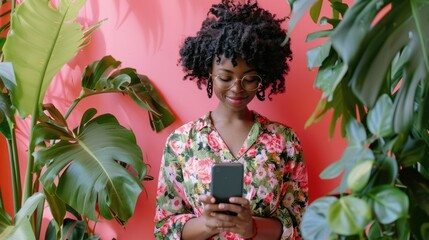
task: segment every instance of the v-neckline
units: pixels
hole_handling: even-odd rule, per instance
[[[240,159],[242,155],[244,155],[247,151],[256,141],[258,134],[259,128],[256,119],[256,115],[257,114],[252,111],[252,116],[253,122],[251,127],[238,152],[234,153],[226,143],[219,130],[215,127],[214,122],[211,116],[211,111],[209,116],[210,118],[211,124],[215,133],[216,133],[217,137],[221,143],[222,147],[226,149],[229,154],[228,158],[233,159]]]

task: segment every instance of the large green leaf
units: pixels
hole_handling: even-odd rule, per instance
[[[347,65],[351,66],[358,56],[359,49],[366,47],[363,43],[366,36],[370,29],[371,23],[378,10],[385,5],[384,0],[357,0],[348,10],[340,24],[336,27],[331,35],[331,38],[333,46]]]
[[[31,0],[27,0],[18,5],[11,19],[11,27],[3,49],[5,62],[12,62],[15,71],[17,84],[12,90],[12,102],[17,109],[21,117],[25,117],[29,114],[33,114],[34,110],[41,104],[51,80],[64,64],[74,57],[79,49],[86,44],[86,39],[88,36],[82,29],[81,24],[74,22],[80,9],[87,0],[65,0],[59,1],[59,6],[56,10],[49,1]]]
[[[103,218],[110,219],[115,218],[122,223],[126,222],[133,213],[137,199],[142,189],[141,182],[146,173],[146,167],[142,160],[142,154],[133,133],[119,124],[114,116],[108,114],[104,114],[89,120],[85,115],[79,129],[75,129],[76,137],[69,141],[62,140],[46,148],[42,148],[34,154],[36,161],[36,170],[41,170],[44,165],[47,165],[40,178],[45,190],[56,194],[59,198],[82,214],[93,220],[97,219],[95,211],[97,206]],[[57,177],[58,181],[56,188],[55,186]]]
[[[388,224],[394,222],[400,218],[407,217],[408,213],[409,202],[408,197],[404,192],[390,185],[383,185],[372,189],[367,195],[368,201],[371,205],[378,220],[383,224]]]
[[[371,207],[363,200],[355,197],[351,195],[340,198],[331,204],[328,211],[327,218],[328,223],[331,228],[335,233],[348,236],[363,233],[366,227],[369,223],[372,217]]]
[[[169,126],[175,119],[175,118],[167,104],[160,95],[147,76],[138,74],[135,69],[127,68],[118,69],[121,63],[109,55],[88,65],[85,70],[82,77],[82,84],[83,90],[80,97],[77,101],[89,96],[105,92],[119,92],[129,95],[141,108],[146,109],[149,113],[151,127],[157,132]]]

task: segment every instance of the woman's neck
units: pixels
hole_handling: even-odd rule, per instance
[[[222,106],[218,105],[217,108],[212,111],[211,117],[214,122],[219,122],[217,121],[226,122],[233,122],[238,120],[239,121],[253,122],[253,113],[247,108],[246,108],[241,111],[232,111],[228,109],[223,108]]]

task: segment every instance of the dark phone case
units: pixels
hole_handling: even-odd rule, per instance
[[[212,196],[216,198],[216,203],[229,203],[229,198],[234,196],[235,197],[242,197],[243,193],[243,165],[239,163],[219,163],[213,165],[211,175],[212,179],[210,188]]]

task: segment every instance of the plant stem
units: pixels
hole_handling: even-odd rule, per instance
[[[33,175],[34,159],[33,154],[35,149],[34,138],[34,131],[33,131],[37,121],[38,112],[38,108],[36,107],[35,107],[33,115],[31,117],[30,133],[29,140],[28,151],[27,162],[27,166],[25,180],[23,197],[22,202],[23,203],[32,195],[33,187]]]
[[[91,93],[87,94],[84,94],[80,96],[73,101],[71,105],[68,109],[64,116],[64,119],[67,119],[71,113],[72,111],[80,101],[87,97],[99,94],[112,93],[123,93],[122,91],[114,90],[106,90],[108,91],[96,92]],[[127,93],[128,95],[130,94],[128,93]]]
[[[68,109],[64,116],[64,119],[67,119],[72,111],[80,101],[83,98],[78,97],[80,98],[77,98],[73,101],[71,105]]]
[[[12,185],[13,197],[14,211],[15,215],[19,210],[21,206],[20,202],[22,193],[21,187],[20,172],[19,161],[17,151],[15,130],[13,128],[11,131],[11,139],[7,141],[9,155],[11,171]]]
[[[16,0],[12,0],[11,3],[11,14],[13,14],[16,4]]]

